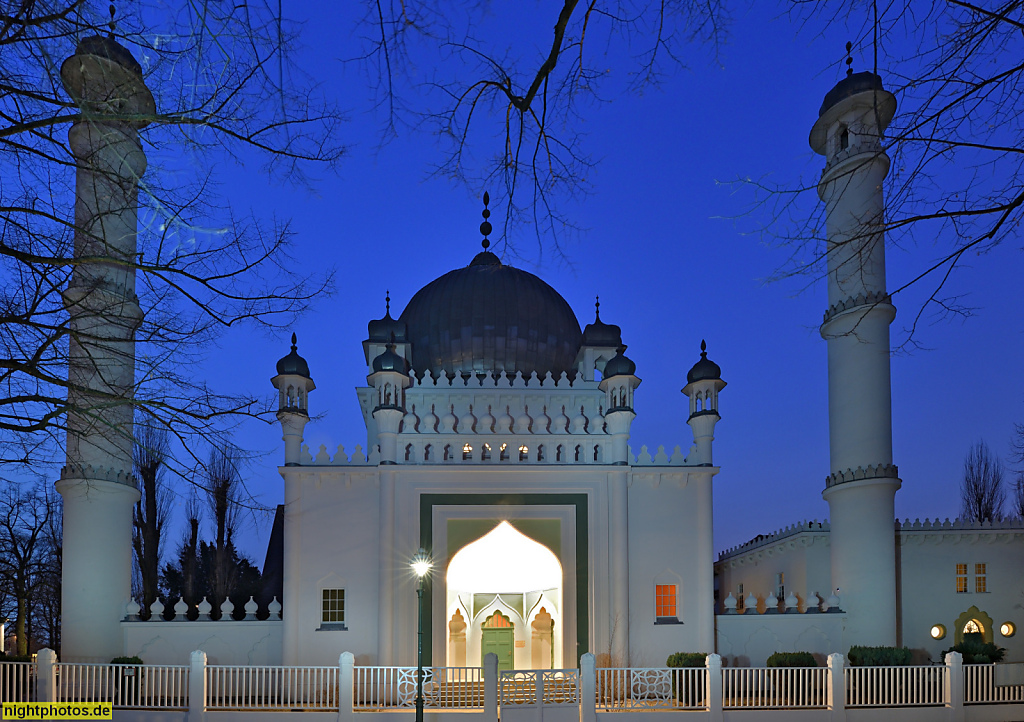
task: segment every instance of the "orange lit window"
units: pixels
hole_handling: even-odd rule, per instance
[[[956,593],[964,593],[968,592],[967,579],[967,564],[965,563],[961,564],[959,562],[956,566]]]
[[[987,588],[986,563],[975,563],[975,593],[983,593],[987,592]]]
[[[656,617],[677,617],[677,589],[675,585],[656,585]]]

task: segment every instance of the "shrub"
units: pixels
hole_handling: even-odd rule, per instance
[[[879,647],[853,646],[849,649],[848,658],[851,666],[906,666],[911,663],[912,655],[911,650],[906,647],[877,646]]]
[[[707,653],[698,653],[678,652],[669,656],[666,662],[666,666],[670,668],[687,668],[704,667]]]
[[[144,663],[140,657],[136,656],[120,656],[111,660],[110,664],[122,664],[143,665]]]
[[[1002,661],[1006,650],[990,642],[986,643],[980,633],[965,633],[962,642],[942,652],[942,660],[950,652],[959,652],[963,657],[963,664],[992,664]]]
[[[775,652],[767,659],[766,666],[770,668],[793,667],[817,667],[817,662],[813,655],[808,652]]]
[[[0,653],[0,663],[5,662],[32,662],[32,655],[16,655]]]

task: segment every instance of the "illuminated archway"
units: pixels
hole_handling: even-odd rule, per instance
[[[461,549],[453,555],[446,571],[447,615],[450,620],[457,611],[466,619],[467,625],[464,648],[467,652],[464,663],[470,666],[481,665],[484,621],[499,612],[509,620],[514,633],[514,665],[516,669],[548,668],[562,664],[561,622],[563,571],[559,560],[549,548],[525,535],[506,521],[502,521],[489,532]],[[545,624],[554,629],[553,637],[533,634],[532,623],[541,609],[545,610]],[[544,654],[534,654],[534,645],[544,644]],[[449,638],[449,657],[454,648]]]

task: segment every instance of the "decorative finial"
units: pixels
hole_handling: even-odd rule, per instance
[[[595,312],[596,320],[600,322],[599,310],[600,306],[599,299],[599,295],[595,295]]]
[[[488,220],[487,220],[491,214],[487,206],[489,205],[489,195],[486,191],[483,196],[484,208],[482,212],[482,215],[484,219],[480,226],[480,231],[484,237],[482,241],[482,245],[485,251],[489,248],[490,242],[487,237],[492,230],[492,226]]]
[[[847,41],[846,45],[847,57],[845,62],[847,66],[846,73],[848,77],[852,75],[852,64],[853,62],[851,53],[852,49],[852,42]]]
[[[390,293],[388,289],[386,292],[386,315],[390,315]]]
[[[108,24],[109,28],[109,37],[113,40],[115,33],[115,29],[116,25],[115,21],[116,7],[112,2],[109,7],[110,20]]]
[[[702,339],[701,346],[701,355],[702,359],[706,358],[707,354],[706,349],[706,341]]]
[[[297,350],[297,338],[295,333],[293,332],[292,336],[291,337],[291,351],[294,352]]]

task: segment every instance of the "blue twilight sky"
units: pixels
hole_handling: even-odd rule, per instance
[[[687,449],[691,440],[681,388],[704,338],[728,385],[720,399],[721,420],[716,431],[715,551],[800,520],[828,518],[821,492],[829,472],[825,345],[816,331],[825,307],[825,287],[802,279],[765,284],[788,255],[751,231],[771,220],[753,208],[747,178],[794,187],[814,181],[824,162],[808,148],[807,138],[823,96],[840,77],[844,43],[855,32],[837,23],[800,25],[768,2],[736,9],[728,38],[716,57],[700,46],[684,49],[688,67],[641,94],[609,93],[612,102],[589,103],[580,121],[586,150],[600,162],[587,176],[593,192],[568,207],[583,230],[562,259],[549,251],[538,255],[532,229],[521,229],[514,238],[523,257],[513,263],[542,277],[567,299],[583,325],[592,321],[594,295],[600,294],[603,320],[620,325],[641,379],[630,445]],[[305,22],[295,60],[348,111],[344,133],[351,150],[338,175],[320,177],[311,191],[282,188],[251,167],[220,167],[226,195],[237,208],[292,218],[297,260],[309,272],[332,266],[339,272],[337,294],[321,300],[294,328],[317,385],[309,406],[320,418],[306,428],[309,447],[367,444],[353,388],[366,380],[361,346],[368,320],[383,315],[385,290],[390,289],[396,317],[417,289],[449,270],[468,263],[479,248],[480,195],[488,188],[467,189],[428,173],[443,157],[432,135],[406,128],[381,148],[381,125],[363,74],[340,60],[357,54],[362,31],[353,29],[356,4],[319,2],[284,3],[285,17]],[[1008,243],[970,261],[951,283],[978,310],[975,319],[924,326],[917,339],[929,349],[892,358],[894,453],[904,483],[895,503],[899,517],[955,517],[962,461],[971,443],[982,438],[1005,457],[1015,421],[1024,421],[1024,306],[1020,303],[1021,245]],[[275,361],[287,351],[287,333],[274,338],[248,330],[232,330],[209,355],[203,372],[216,387],[270,393]],[[530,69],[550,41],[551,3],[517,2],[516,17],[490,17],[496,51],[515,41]],[[279,427],[250,423],[235,436],[238,444],[268,452],[246,472],[251,490],[270,506],[284,499],[277,464],[284,458]],[[889,288],[902,284],[936,249],[925,247],[888,250]],[[266,518],[246,530],[244,546],[261,564],[270,523]],[[896,298],[896,340],[920,298],[913,290]],[[613,86],[627,70],[620,54],[606,57]],[[868,55],[854,52],[856,70],[869,68]]]

